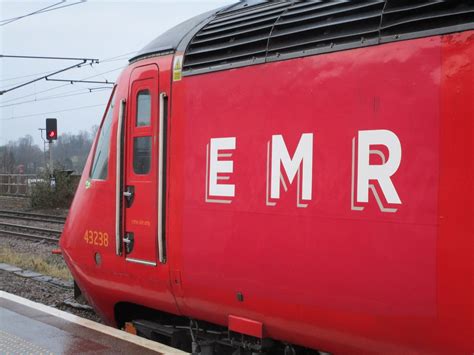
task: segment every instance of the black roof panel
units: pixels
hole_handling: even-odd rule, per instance
[[[205,24],[214,17],[214,15],[223,10],[231,8],[235,6],[240,7],[243,3],[238,3],[233,5],[222,7],[196,16],[183,22],[168,30],[156,38],[143,48],[133,57],[129,60],[132,62],[144,57],[155,54],[177,50],[179,45],[186,36],[191,32],[197,31]],[[256,1],[248,1],[250,4]]]
[[[293,0],[242,0],[237,3],[204,13],[188,20],[165,32],[142,49],[131,61],[139,60],[150,56],[167,54],[179,51],[184,52],[183,75],[190,75],[244,66],[379,44],[388,42],[474,29],[474,0],[453,1],[437,0],[391,0],[331,1],[315,0],[311,1]]]

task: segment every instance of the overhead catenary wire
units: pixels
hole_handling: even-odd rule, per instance
[[[7,24],[18,20],[23,18],[35,15],[47,10],[60,4],[65,2],[65,0],[62,0],[62,1],[35,11],[27,14],[26,15],[18,16],[13,18],[5,19],[0,21],[0,26],[6,25]]]
[[[59,70],[54,71],[47,75],[39,77],[29,81],[14,86],[4,90],[0,90],[0,96],[11,91],[18,89],[36,82],[49,77],[66,71],[75,68],[79,68],[87,64],[91,64],[98,63],[98,59],[86,58],[59,57],[41,56],[35,56],[13,55],[6,55],[0,54],[0,58],[30,59],[36,59],[61,60],[66,60],[81,61],[81,63],[77,63],[71,66],[66,67]]]
[[[14,77],[2,79],[0,79],[0,82],[8,81],[12,81],[25,78],[36,76],[49,73],[52,71],[43,71],[45,72],[41,72],[27,75]]]
[[[3,20],[0,21],[0,27],[6,25],[24,18],[40,14],[47,12],[58,10],[63,8],[72,6],[80,4],[85,2],[88,0],[79,0],[78,2],[59,6],[57,6],[66,2],[66,0],[63,0],[59,2],[41,9],[35,11],[24,15],[12,18]]]
[[[55,60],[66,60],[81,61],[85,61],[93,63],[98,63],[99,61],[98,59],[90,58],[69,57],[46,56],[37,56],[17,55],[8,55],[0,54],[0,58],[4,58],[25,59],[34,59]]]
[[[48,76],[57,74],[77,67],[81,67],[82,65],[86,64],[86,61],[83,61],[82,63],[67,67],[49,74],[45,76],[40,77],[21,84],[16,85],[7,89],[3,90],[0,91],[0,95],[2,95],[9,92],[20,88],[31,84],[36,82],[47,78]]]
[[[46,97],[43,97],[38,99],[28,100],[16,103],[8,104],[4,105],[0,105],[0,109],[1,108],[16,106],[29,103],[45,101],[68,97],[94,93],[112,89],[112,87],[99,87],[95,88],[88,88],[76,90],[59,95],[55,95]],[[84,90],[89,90],[85,92],[84,91]]]
[[[101,63],[111,62],[121,60],[126,60],[126,58],[120,58],[123,57],[128,56],[137,53],[137,51],[133,51],[131,52],[130,52],[119,55],[116,56],[103,59],[100,60],[100,64]]]
[[[127,60],[127,58],[121,58],[137,53],[137,51],[131,51],[133,52],[129,52],[110,57],[104,59],[100,59],[98,63],[99,64],[112,62],[124,60]],[[46,74],[50,73],[50,71],[42,71],[44,72],[40,72],[32,74],[21,76],[0,79],[0,82],[17,80],[20,79]]]
[[[15,106],[27,103],[31,103],[37,101],[50,100],[58,98],[78,95],[82,95],[99,89],[111,89],[111,87],[93,88],[88,88],[89,92],[83,93],[77,93],[78,91],[82,91],[83,89],[75,91],[68,92],[54,96],[36,98],[37,95],[47,92],[59,89],[70,85],[69,82],[68,84],[60,85],[55,87],[19,97],[7,100],[2,102],[7,104],[0,106],[0,108]],[[56,111],[47,113],[42,113],[27,115],[17,116],[13,116],[9,118],[4,119],[1,121],[11,120],[19,118],[30,117],[37,115],[64,112],[83,109],[96,107],[103,106],[103,103],[98,105],[84,106]],[[103,72],[98,73],[90,76],[84,77],[83,80],[105,75],[124,68],[127,66],[121,66],[116,68]],[[118,58],[137,52],[136,51],[118,55],[113,57],[108,58],[104,59],[108,61],[113,61]],[[35,100],[30,100],[21,102],[17,102],[19,99],[35,96]],[[12,102],[12,104],[8,104],[8,103]]]
[[[83,106],[55,111],[38,113],[11,117],[3,119],[2,120],[2,121],[6,121],[11,120],[23,118],[37,116],[46,115],[55,113],[59,113],[63,112],[80,110],[84,109],[97,107],[101,106],[104,107],[104,104],[99,104],[97,105]]]
[[[1,101],[3,104],[20,100],[21,99],[28,97],[35,96],[39,95],[39,94],[51,91],[64,87],[71,85],[72,84],[67,84],[59,85],[52,88],[46,89],[32,94],[24,95],[19,97]],[[121,66],[111,70],[97,74],[83,78],[80,80],[85,80],[93,78],[101,75],[110,73],[119,70],[123,69],[125,66]]]

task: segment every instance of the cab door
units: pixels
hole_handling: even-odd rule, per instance
[[[158,136],[159,123],[158,119],[159,113],[159,76],[158,66],[153,64],[135,68],[131,75],[130,86],[128,98],[128,108],[125,123],[123,191],[123,249],[127,261],[152,266],[157,264],[158,245],[157,230],[158,200],[160,199],[157,180],[159,163],[158,149],[159,145]]]

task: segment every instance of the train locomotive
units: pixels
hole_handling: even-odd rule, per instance
[[[76,293],[85,296],[106,323],[199,354],[293,354],[322,353],[347,354],[410,353],[471,354],[474,350],[473,311],[473,235],[474,1],[255,1],[247,0],[197,16],[165,32],[132,58],[115,85],[83,173],[60,240],[61,252],[75,280]]]

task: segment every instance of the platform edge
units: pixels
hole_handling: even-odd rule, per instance
[[[0,299],[4,299],[29,307],[79,325],[119,339],[124,340],[150,350],[156,351],[166,355],[173,355],[190,354],[180,350],[143,338],[136,336],[115,328],[98,323],[48,306],[44,305],[4,291],[0,290]]]

